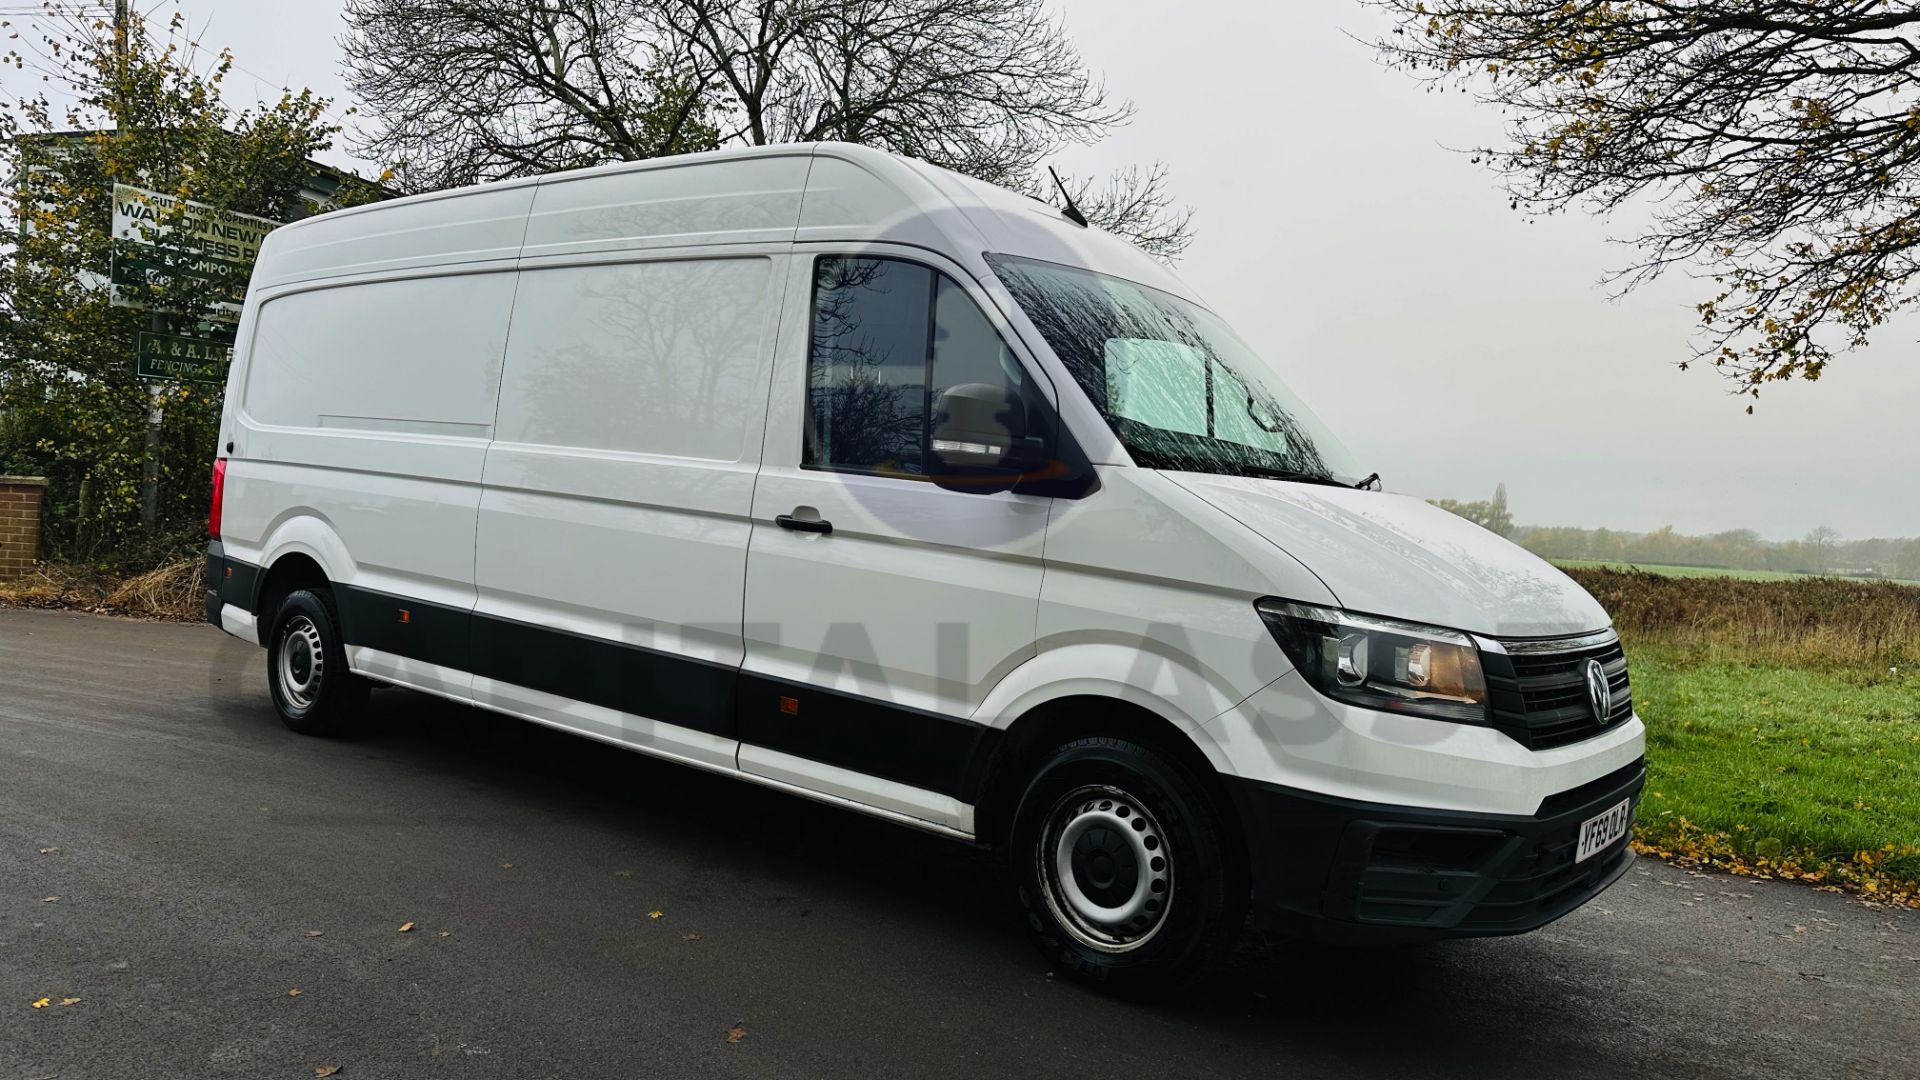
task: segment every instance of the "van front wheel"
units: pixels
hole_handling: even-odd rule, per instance
[[[1247,889],[1219,809],[1190,771],[1147,747],[1117,737],[1078,738],[1054,751],[1035,771],[1014,815],[1010,855],[1019,897],[1038,948],[1070,975],[1113,992],[1150,996],[1184,987],[1232,947],[1244,917]]]
[[[283,723],[294,732],[310,735],[337,735],[353,733],[360,728],[369,690],[367,682],[349,671],[338,620],[330,596],[323,591],[301,589],[288,594],[278,608],[269,642],[268,677],[273,703]]]

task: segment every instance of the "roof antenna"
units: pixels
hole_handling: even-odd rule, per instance
[[[1063,214],[1068,220],[1084,227],[1089,227],[1089,221],[1075,204],[1064,183],[1050,164],[1048,170],[1060,192],[1065,203]]]

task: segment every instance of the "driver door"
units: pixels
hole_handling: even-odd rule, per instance
[[[745,657],[739,701],[740,769],[951,827],[964,827],[970,762],[984,735],[972,714],[1001,677],[1033,654],[1045,530],[1051,498],[1027,494],[962,492],[940,488],[925,475],[933,401],[948,387],[983,384],[1031,394],[1031,375],[991,307],[958,269],[926,254],[868,248],[806,251],[795,257],[787,308],[807,315],[786,322],[774,376],[766,445],[753,501],[745,602]]]

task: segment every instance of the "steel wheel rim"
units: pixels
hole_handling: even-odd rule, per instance
[[[289,705],[296,710],[306,710],[316,701],[321,687],[325,664],[323,642],[317,627],[307,615],[296,615],[289,622],[284,633],[276,667],[279,686]]]
[[[1036,854],[1043,895],[1056,920],[1081,944],[1106,953],[1124,953],[1143,947],[1163,927],[1174,896],[1173,859],[1164,829],[1138,799],[1118,788],[1103,785],[1078,787],[1060,798],[1048,813]]]

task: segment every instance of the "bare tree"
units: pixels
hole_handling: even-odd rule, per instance
[[[1695,359],[1709,360],[1753,397],[1768,380],[1818,379],[1837,351],[1864,346],[1872,329],[1912,301],[1920,239],[1920,7],[1887,0],[1368,0],[1398,23],[1378,44],[1383,60],[1443,87],[1471,88],[1507,116],[1506,144],[1475,152],[1505,177],[1516,208],[1551,213],[1578,203],[1608,213],[1644,195],[1653,225],[1632,238],[1641,256],[1610,279],[1625,290],[1680,265],[1703,271],[1716,287],[1698,306],[1703,336]]]
[[[1838,531],[1828,526],[1822,525],[1810,531],[1804,539],[1805,550],[1812,561],[1811,571],[1818,574],[1829,573],[1833,567],[1834,555],[1837,546],[1842,537]]]
[[[1190,243],[1192,228],[1192,210],[1178,205],[1167,188],[1167,168],[1160,163],[1147,168],[1129,167],[1118,171],[1097,187],[1091,178],[1069,178],[1064,181],[1076,206],[1094,224],[1163,259],[1176,255]]]
[[[1046,198],[1052,193],[1038,182],[1044,162],[1070,145],[1090,144],[1132,115],[1085,66],[1063,25],[1036,0],[478,0],[347,0],[349,83],[373,121],[358,148],[370,157],[402,160],[401,182],[431,187],[735,144],[836,140],[877,146]],[[1167,191],[1165,169],[1159,165],[1117,173],[1101,189],[1082,181],[1083,208],[1095,223],[1162,257],[1175,256],[1191,240],[1190,214]]]
[[[343,42],[353,90],[378,122],[358,143],[362,153],[396,163],[396,181],[405,188],[427,190],[531,173],[713,148],[718,142],[712,97],[646,34],[651,5],[639,0],[348,0],[347,13],[353,28]]]

